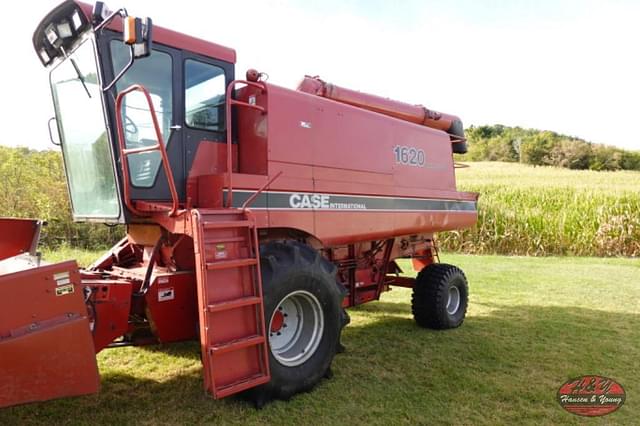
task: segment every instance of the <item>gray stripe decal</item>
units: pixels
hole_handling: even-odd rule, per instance
[[[473,211],[477,211],[476,201],[463,201],[455,200],[375,197],[296,192],[264,192],[258,195],[248,208],[255,209],[266,209],[309,210],[320,211],[324,210],[335,211]],[[247,199],[253,195],[254,191],[233,190],[233,207],[241,207]]]

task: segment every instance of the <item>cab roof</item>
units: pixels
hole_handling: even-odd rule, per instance
[[[154,24],[153,33],[153,42],[163,44],[172,47],[186,50],[234,64],[236,63],[236,50],[211,42],[194,37],[162,27],[158,26]],[[75,3],[79,6],[90,22],[94,5],[76,1]],[[109,28],[122,33],[121,21],[115,20],[110,23]]]

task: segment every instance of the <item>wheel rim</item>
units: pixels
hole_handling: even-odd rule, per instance
[[[458,287],[454,286],[450,286],[448,292],[447,306],[446,307],[448,314],[453,315],[458,311],[460,304],[460,293]]]
[[[277,361],[286,366],[296,366],[302,364],[314,354],[318,347],[322,337],[324,325],[324,315],[320,304],[317,298],[309,292],[300,290],[290,293],[280,301],[273,313],[269,322],[269,340],[271,352]]]

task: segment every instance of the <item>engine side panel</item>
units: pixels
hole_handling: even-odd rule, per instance
[[[443,132],[309,94],[268,85],[267,96],[258,96],[248,91],[244,93],[245,101],[252,95],[258,104],[268,108],[266,116],[240,111],[239,123],[243,123],[240,156],[240,174],[234,176],[234,205],[240,206],[254,191],[268,181],[268,177],[253,174],[266,166],[268,176],[282,173],[251,205],[260,227],[286,227],[299,229],[318,238],[326,245],[332,245],[412,234],[429,233],[472,226],[477,221],[476,194],[457,192],[455,184],[455,174],[450,137]],[[260,153],[252,162],[247,160],[253,153]],[[266,138],[268,147],[264,161],[264,143]]]

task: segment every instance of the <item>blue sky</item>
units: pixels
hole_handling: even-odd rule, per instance
[[[459,115],[467,125],[494,124],[517,125],[557,131],[594,141],[640,150],[640,139],[633,131],[638,121],[640,92],[640,1],[516,0],[391,1],[375,0],[317,1],[287,0],[183,1],[179,3],[144,0],[107,1],[111,8],[125,5],[131,13],[151,16],[157,24],[235,48],[238,53],[237,75],[242,76],[247,68],[254,67],[269,74],[271,82],[293,88],[305,74],[320,75],[326,81]],[[0,68],[0,93],[12,102],[3,104],[3,144],[20,144],[42,149],[49,147],[46,121],[52,114],[47,72],[40,66],[31,49],[31,33],[39,21],[59,1],[37,0],[12,4],[11,16],[20,16],[0,27],[6,58]],[[21,85],[29,84],[28,96]]]

